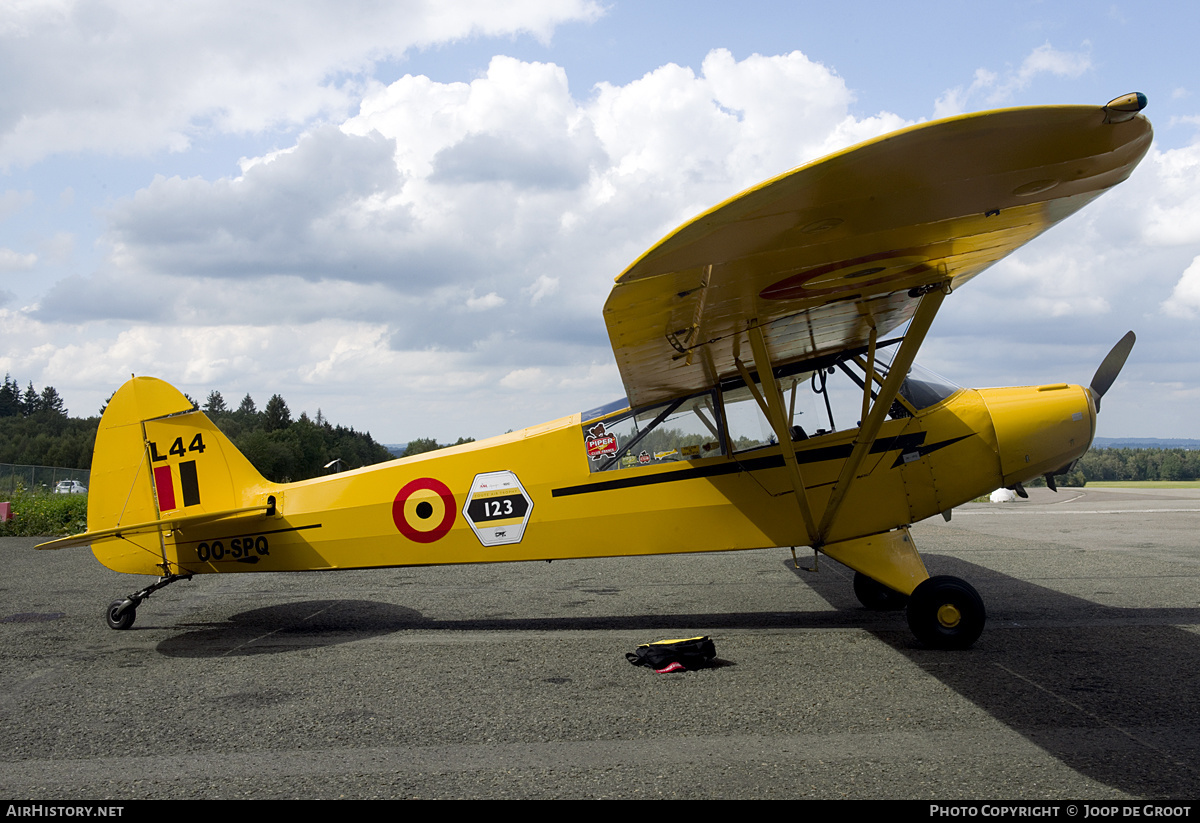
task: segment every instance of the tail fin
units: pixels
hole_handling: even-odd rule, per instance
[[[160,575],[166,572],[160,530],[172,528],[166,521],[190,521],[228,515],[252,506],[261,507],[274,485],[265,480],[224,434],[180,392],[161,380],[140,376],[125,383],[110,400],[100,422],[93,455],[88,506],[88,533],[96,559],[113,570],[130,573]],[[150,527],[130,532],[135,525]]]

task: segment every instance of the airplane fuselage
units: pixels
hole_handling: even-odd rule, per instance
[[[151,575],[174,574],[341,569],[720,551],[811,545],[779,444],[736,451],[728,438],[715,456],[640,462],[630,459],[607,471],[594,471],[595,451],[589,452],[587,430],[621,412],[586,421],[578,414],[494,438],[322,478],[286,484],[263,481],[200,411],[145,421],[144,457],[156,482],[116,485],[106,494],[94,484],[88,523],[129,522],[274,502],[273,513],[192,525],[94,543],[97,559],[117,571]],[[1084,388],[1062,385],[959,391],[914,415],[885,422],[824,542],[833,543],[896,529],[951,509],[978,496],[1067,466],[1085,452],[1094,434],[1095,411]],[[797,441],[794,446],[809,504],[819,513],[827,503],[859,430],[850,429]]]

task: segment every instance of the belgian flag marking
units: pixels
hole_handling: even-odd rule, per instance
[[[200,499],[196,460],[180,462],[175,470],[171,465],[155,467],[153,471],[156,493],[160,512],[172,511],[178,508],[177,501],[175,472],[178,472],[178,488],[181,494],[183,507],[199,505]]]

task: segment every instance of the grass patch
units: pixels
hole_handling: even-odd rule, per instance
[[[1170,481],[1156,480],[1136,481],[1132,480],[1124,481],[1094,481],[1088,480],[1087,488],[1133,488],[1156,489],[1181,488],[1200,488],[1200,480],[1192,480]]]
[[[13,519],[0,524],[0,536],[64,536],[86,530],[87,512],[87,494],[52,494],[17,491],[3,499],[12,504]]]

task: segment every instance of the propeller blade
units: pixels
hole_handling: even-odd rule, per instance
[[[1133,331],[1129,331],[1110,351],[1100,365],[1092,379],[1090,387],[1098,413],[1100,407],[1100,399],[1112,386],[1124,365],[1136,341],[1136,337]]]

